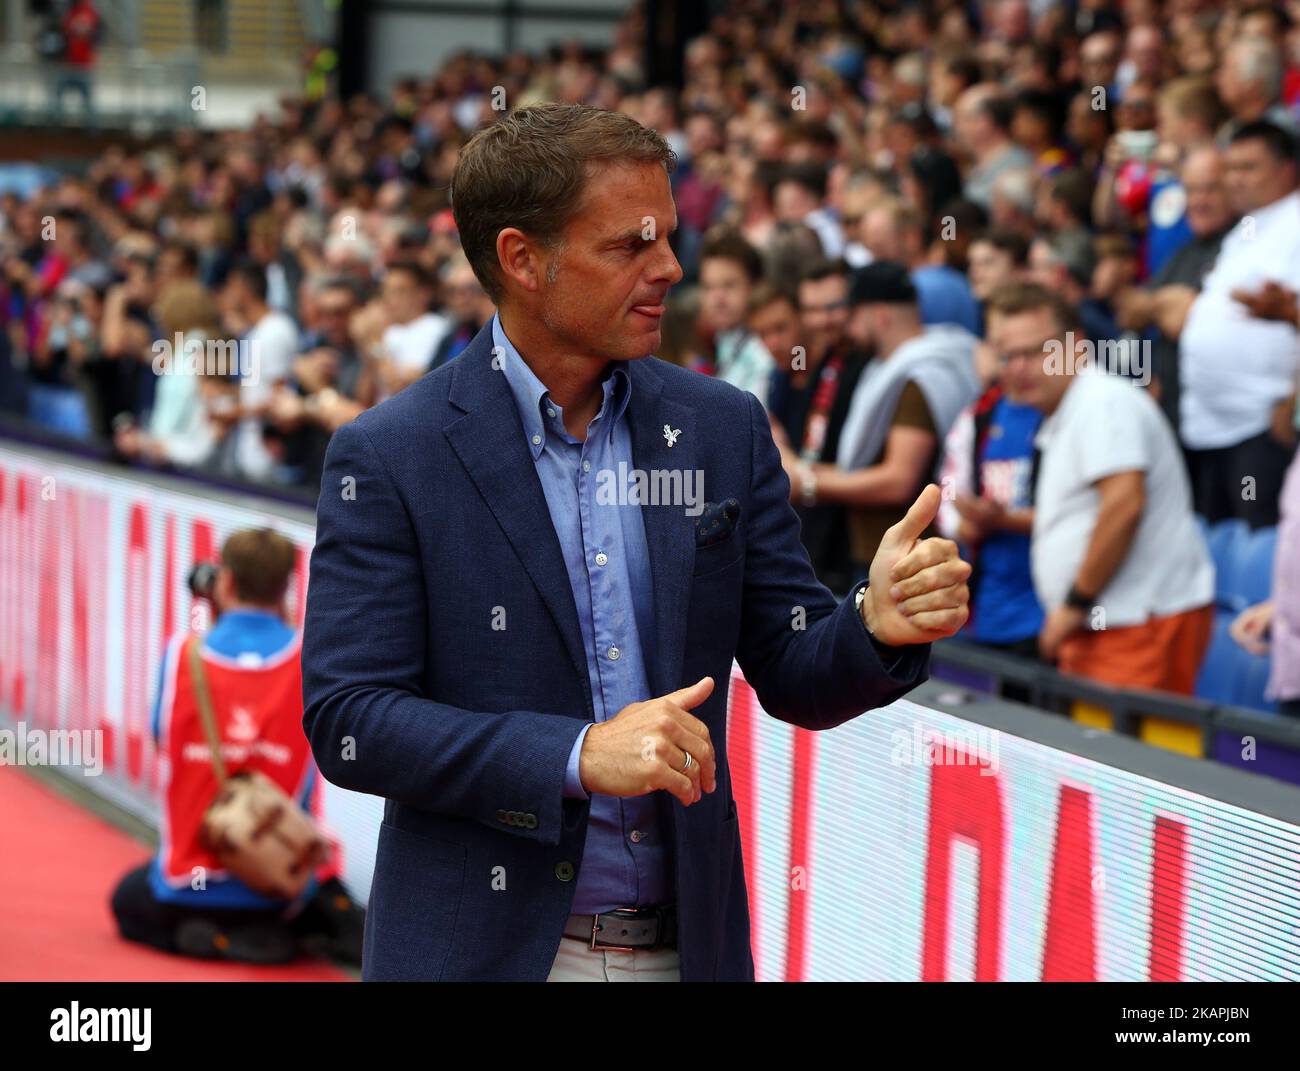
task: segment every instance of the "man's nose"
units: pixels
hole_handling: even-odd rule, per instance
[[[665,241],[664,246],[665,256],[658,264],[658,271],[655,279],[666,279],[670,285],[677,283],[683,278],[684,272],[670,244]]]

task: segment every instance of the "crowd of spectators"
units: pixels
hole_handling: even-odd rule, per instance
[[[960,541],[976,569],[969,637],[1115,683],[1189,691],[1206,644],[1214,578],[1194,516],[1284,528],[1283,553],[1296,554],[1297,505],[1280,509],[1296,442],[1300,228],[1296,135],[1300,127],[1300,2],[1112,0],[782,4],[736,0],[686,47],[681,88],[645,84],[643,12],[634,6],[604,49],[570,44],[497,58],[466,53],[378,98],[283,103],[280,115],[219,135],[183,131],[148,149],[115,147],[33,197],[1,199],[0,406],[66,435],[110,441],[122,457],[314,490],[331,431],[459,354],[494,309],[459,246],[447,189],[463,143],[507,109],[549,99],[623,110],[661,133],[675,150],[676,252],[686,274],[669,298],[659,356],[752,390],[767,407],[815,568],[838,591],[863,574],[881,536],[932,478],[945,490],[938,529]],[[1300,600],[1274,600],[1237,629],[1247,643],[1272,633],[1300,665]],[[181,359],[239,343],[237,367]],[[1300,703],[1300,679],[1275,674],[1275,696]]]

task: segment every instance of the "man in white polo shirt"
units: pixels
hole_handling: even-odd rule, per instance
[[[428,273],[416,261],[399,261],[388,266],[381,283],[381,297],[390,321],[382,336],[383,359],[380,363],[381,396],[385,398],[405,388],[428,372],[439,345],[452,328],[451,320],[430,310],[433,287]]]
[[[1029,283],[1006,286],[993,293],[988,306],[994,313],[991,341],[1015,393],[1045,415],[1035,443],[1041,452],[1031,542],[1031,560],[1035,589],[1047,615],[1039,638],[1040,653],[1062,670],[1116,686],[1161,689],[1190,695],[1211,633],[1214,570],[1192,511],[1187,477],[1172,429],[1151,397],[1135,383],[1097,368],[1076,311],[1054,292]]]
[[[1289,134],[1266,122],[1248,123],[1236,131],[1226,152],[1225,183],[1230,202],[1242,218],[1224,238],[1218,257],[1189,312],[1180,337],[1181,433],[1187,451],[1195,508],[1211,522],[1230,517],[1242,517],[1253,527],[1276,525],[1282,479],[1295,447],[1291,423],[1300,344],[1295,324],[1254,317],[1240,298],[1242,292],[1257,292],[1271,282],[1292,290],[1300,289],[1300,201],[1294,143]]]

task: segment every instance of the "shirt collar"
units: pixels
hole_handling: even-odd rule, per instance
[[[273,632],[278,629],[289,629],[281,617],[272,611],[252,608],[242,608],[222,612],[212,626],[209,635],[223,636],[229,632],[243,633],[256,632]]]
[[[491,325],[495,356],[499,354],[503,371],[520,416],[527,446],[535,462],[544,450],[547,432],[572,442],[564,426],[562,408],[551,399],[549,391],[518,352],[505,333],[498,314],[494,314]],[[630,398],[631,382],[624,364],[620,361],[602,383],[604,398],[594,422],[598,422],[596,432],[610,437],[624,415]]]

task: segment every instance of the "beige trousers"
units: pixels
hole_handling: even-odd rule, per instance
[[[547,982],[594,981],[676,982],[680,980],[678,951],[673,948],[650,950],[618,951],[601,949],[592,950],[586,943],[565,937],[560,939],[560,946],[548,977]]]

